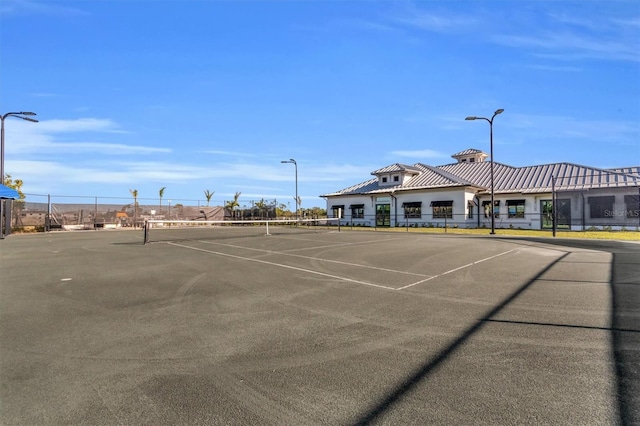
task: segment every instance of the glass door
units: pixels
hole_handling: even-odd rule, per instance
[[[390,227],[390,204],[376,204],[376,226],[381,227]]]
[[[570,228],[571,220],[571,204],[570,199],[557,199],[557,229],[566,229]],[[541,229],[553,229],[553,213],[554,209],[552,200],[541,200],[540,204],[541,218]]]

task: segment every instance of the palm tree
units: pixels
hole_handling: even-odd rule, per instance
[[[204,193],[205,197],[207,201],[207,207],[209,207],[209,204],[212,197],[214,193],[209,190],[205,190]]]
[[[161,214],[162,199],[165,191],[166,187],[161,187],[159,191],[159,210],[158,214]]]
[[[235,208],[240,206],[238,201],[239,197],[241,194],[240,192],[236,192],[234,196],[234,200],[232,201],[228,201],[224,207],[232,211],[232,217],[236,218],[235,217]]]
[[[298,211],[302,203],[301,197],[297,196],[299,197],[294,197],[294,199],[296,202],[296,218],[298,218]]]
[[[4,185],[17,191],[19,195],[19,199],[12,202],[14,208],[8,210],[13,210],[14,220],[14,226],[22,226],[22,215],[21,213],[24,208],[25,204],[25,194],[21,190],[23,183],[22,179],[17,179],[13,180],[10,174],[5,174],[3,183]]]
[[[267,205],[264,199],[264,198],[259,201],[255,203],[255,206],[258,210],[260,214],[260,218],[262,219],[264,218],[264,214],[263,214],[267,207]]]
[[[137,204],[138,191],[137,189],[133,189],[132,191],[131,189],[129,190],[134,199],[134,228],[136,227],[137,219],[137,212],[138,202]]]

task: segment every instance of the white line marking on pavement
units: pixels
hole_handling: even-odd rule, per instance
[[[442,273],[416,282],[402,287],[397,288],[396,290],[401,290],[412,287],[442,276],[452,273],[471,266],[484,262],[509,253],[521,249],[520,248],[515,248],[483,259],[461,266]]]
[[[205,249],[170,242],[167,244],[198,251],[247,261],[260,263],[299,271],[331,278],[343,281],[359,284],[390,290],[396,290],[396,288],[352,279],[329,274],[319,272],[307,269],[286,265],[253,258],[249,258]]]
[[[410,275],[425,277],[430,277],[426,274],[416,273],[391,269],[359,264],[327,259],[284,252],[246,247],[229,244],[220,243],[208,241],[199,241],[203,243],[219,245],[221,246],[261,252],[271,254],[286,256],[296,257],[324,262],[340,264],[344,265],[388,272]],[[324,247],[315,247],[319,249]]]

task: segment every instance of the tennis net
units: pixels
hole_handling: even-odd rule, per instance
[[[316,233],[340,231],[340,222],[338,218],[325,218],[321,219],[275,220],[244,220],[240,221],[220,220],[207,221],[203,220],[146,220],[144,228],[144,244],[155,242],[165,242],[195,240],[204,240],[237,238],[304,233]]]

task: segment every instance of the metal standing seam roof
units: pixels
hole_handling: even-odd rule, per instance
[[[630,174],[618,173],[608,170],[584,166],[571,163],[555,163],[545,165],[524,167],[516,169],[516,176],[524,175],[528,176],[516,185],[506,185],[499,189],[503,191],[518,190],[524,193],[545,192],[550,192],[555,184],[555,188],[560,191],[618,187],[635,187],[640,186],[640,176],[634,176]]]
[[[637,166],[633,167],[627,167],[610,169],[610,170],[615,172],[633,175],[640,177],[640,166]]]
[[[556,190],[581,190],[597,188],[626,187],[640,187],[640,166],[615,169],[602,169],[563,162],[534,166],[516,167],[494,162],[494,192],[499,193],[536,193],[551,192],[554,178]],[[373,174],[400,171],[420,172],[402,184],[380,186],[377,179],[372,179],[324,196],[339,195],[387,193],[408,190],[441,188],[461,186],[473,186],[488,191],[491,186],[491,161],[483,162],[463,162],[434,167],[420,163],[410,166],[402,165],[398,163],[376,170]],[[474,150],[466,150],[461,153],[469,152]]]
[[[417,173],[406,182],[395,185],[380,185],[377,178],[372,179],[326,195],[324,196],[343,195],[370,194],[376,194],[410,190],[442,188],[447,187],[473,186],[473,183],[459,177],[439,168],[419,163],[412,166],[407,166],[409,170]],[[386,173],[392,171],[399,171],[396,164],[380,169],[371,174]]]
[[[359,183],[335,192],[322,195],[325,196],[345,195],[354,194],[367,194],[378,189],[379,187],[377,178],[373,178],[364,182]]]
[[[491,166],[491,162],[478,162],[474,163],[466,162],[462,162],[436,167],[453,175],[458,176],[466,181],[471,185],[487,189],[491,187],[491,175],[490,170]],[[501,182],[505,180],[512,173],[513,167],[499,163],[494,163],[494,188],[499,188]]]
[[[465,156],[466,155],[484,153],[486,156],[486,153],[485,153],[481,150],[473,148],[468,148],[470,149],[467,149],[452,155],[451,157]]]
[[[402,164],[398,163],[393,164],[371,172],[372,175],[376,175],[380,174],[396,172],[407,172],[418,173],[421,171],[415,167]]]

